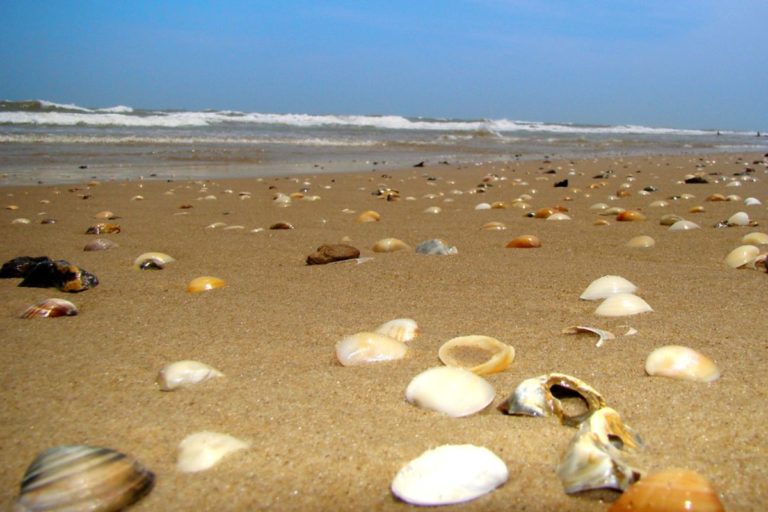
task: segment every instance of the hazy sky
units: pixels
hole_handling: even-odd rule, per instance
[[[132,0],[128,1],[0,0],[0,99],[40,99],[98,107],[124,105],[149,108],[220,109],[267,112],[362,114],[396,114],[412,116],[509,119],[768,131],[768,41],[765,34],[768,0],[471,0],[293,1],[289,0],[193,1]]]

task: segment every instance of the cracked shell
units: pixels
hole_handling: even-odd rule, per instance
[[[438,352],[439,359],[447,366],[459,367],[467,369],[478,375],[488,375],[502,371],[509,367],[513,361],[515,356],[514,348],[492,337],[477,335],[470,335],[450,339],[441,346]],[[476,359],[477,352],[481,357],[482,363],[469,362]]]

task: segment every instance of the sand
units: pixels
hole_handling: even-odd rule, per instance
[[[0,213],[1,260],[24,255],[65,259],[99,276],[99,286],[75,295],[47,289],[17,287],[18,279],[0,280],[0,401],[0,508],[9,509],[27,466],[41,450],[64,443],[107,446],[132,455],[157,474],[155,489],[131,510],[403,510],[411,507],[393,497],[388,487],[399,468],[428,449],[445,443],[470,443],[489,448],[506,462],[510,477],[503,487],[455,510],[605,510],[618,493],[607,491],[567,495],[554,471],[575,431],[554,419],[505,416],[495,408],[524,379],[550,372],[570,373],[595,387],[647,443],[635,461],[644,472],[676,467],[695,469],[714,483],[728,511],[759,510],[768,502],[765,367],[768,345],[764,300],[768,274],[727,268],[722,261],[748,231],[768,231],[768,190],[763,155],[662,156],[575,161],[529,162],[459,167],[436,165],[384,173],[372,172],[226,181],[139,181],[57,186],[4,187]],[[451,337],[471,334],[490,335],[515,347],[517,358],[507,371],[486,377],[498,393],[493,407],[466,418],[451,418],[408,404],[403,390],[416,374],[439,363],[436,350]],[[396,317],[413,317],[422,330],[404,361],[343,368],[335,359],[334,344],[348,334],[368,330]],[[646,376],[643,363],[651,350],[666,344],[689,345],[715,360],[723,378],[710,384]],[[253,443],[206,472],[184,475],[175,469],[177,445],[186,435],[202,430],[223,432]],[[596,317],[597,303],[578,300],[590,281],[609,273],[633,281],[654,312],[623,318]],[[162,365],[180,359],[202,360],[226,376],[176,392],[160,392],[153,381]],[[397,237],[411,245],[438,237],[459,248],[455,256],[427,256],[411,252],[373,253],[372,244],[383,237]],[[511,201],[523,194],[531,194],[530,207],[567,206],[570,222],[527,218],[521,208],[474,210],[479,202]],[[307,267],[304,259],[320,245],[345,240],[373,259]],[[84,234],[100,210],[113,210],[123,231],[107,236],[120,247],[95,253],[81,250],[95,236]],[[46,297],[65,297],[80,307],[78,317],[22,320],[18,315],[29,305]],[[596,201],[644,211],[648,221],[618,222],[588,209]],[[146,251],[164,251],[178,260],[159,272],[132,269],[133,258]],[[619,336],[598,349],[590,335],[562,335],[561,329],[576,324],[607,328]],[[185,292],[186,283],[200,275],[220,276],[228,286],[199,295]],[[702,226],[700,230],[670,233],[658,219],[675,212]],[[307,186],[318,201],[294,201],[285,209],[271,203],[275,192],[293,193]],[[758,227],[713,228],[736,211],[747,211]],[[543,241],[539,249],[505,249],[506,242],[521,234],[535,234]],[[729,178],[749,166],[756,181],[729,188],[710,172]],[[764,205],[746,207],[742,201],[705,202],[711,193],[759,198]],[[656,246],[631,250],[625,242],[640,234],[653,236]],[[371,194],[383,185],[400,191],[401,201],[387,202]],[[710,184],[682,184],[683,176],[699,171],[708,176]],[[378,210],[380,222],[355,223],[358,212]],[[696,197],[669,201],[668,207],[649,207],[652,201],[688,193]],[[259,230],[279,221],[292,222],[295,230]],[[489,173],[499,176],[481,193],[472,193]],[[487,221],[505,222],[506,231],[480,230]],[[608,199],[628,182],[629,197]],[[218,221],[244,229],[205,228]],[[593,179],[594,174],[614,170],[615,178]],[[30,218],[31,225],[11,224],[18,217]],[[441,206],[440,214],[423,213],[428,206]],[[659,189],[647,195],[638,194],[647,185]],[[39,224],[42,217],[56,218],[56,224]],[[567,177],[569,189],[552,186]],[[629,325],[639,332],[624,337]],[[700,204],[705,212],[688,213]]]

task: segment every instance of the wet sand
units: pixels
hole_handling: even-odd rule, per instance
[[[768,326],[763,315],[767,274],[727,268],[722,261],[747,232],[768,230],[768,189],[763,156],[730,154],[541,162],[455,167],[439,165],[393,171],[242,180],[116,182],[87,185],[4,187],[0,213],[1,261],[24,255],[65,259],[99,276],[100,286],[74,295],[51,289],[19,288],[17,279],[0,279],[0,398],[0,507],[9,509],[25,469],[40,451],[63,443],[108,446],[132,455],[157,474],[155,489],[132,510],[404,510],[412,507],[393,498],[388,486],[399,468],[429,448],[448,443],[485,445],[507,463],[510,476],[506,485],[475,501],[453,507],[458,510],[603,510],[619,494],[607,491],[568,496],[554,471],[575,431],[552,418],[510,417],[493,408],[456,420],[406,403],[403,390],[414,375],[438,363],[437,348],[451,337],[473,334],[489,335],[514,346],[517,356],[510,369],[486,378],[496,389],[495,407],[525,378],[551,372],[569,373],[593,385],[647,443],[636,462],[646,472],[677,466],[698,471],[715,484],[728,511],[761,510],[768,499],[768,438],[764,435],[765,363],[768,358]],[[335,360],[334,344],[348,334],[365,331],[396,317],[413,317],[422,329],[405,361],[344,368]],[[652,349],[667,344],[689,345],[714,359],[722,371],[721,380],[707,384],[646,376],[643,362]],[[186,475],[175,471],[176,446],[186,435],[202,430],[223,432],[251,442],[250,449],[233,454],[207,472]],[[611,273],[633,281],[655,312],[621,318],[595,316],[596,303],[578,300],[590,281]],[[225,377],[175,392],[159,392],[153,380],[164,363],[193,358],[221,370]],[[411,252],[373,253],[374,242],[392,236],[411,244],[438,237],[459,248],[455,256],[427,256]],[[306,267],[304,259],[320,245],[345,239],[372,260]],[[95,236],[84,234],[101,209],[115,212],[123,232],[106,236],[120,247],[95,253],[81,250]],[[527,218],[521,208],[474,210],[479,202],[511,201],[523,194],[531,195],[530,210],[558,205],[568,208],[569,222]],[[81,309],[77,317],[23,320],[17,317],[28,305],[47,297],[66,297]],[[597,201],[645,212],[647,222],[618,222],[589,209]],[[146,251],[163,251],[178,259],[160,272],[132,269],[133,258]],[[619,337],[596,349],[593,337],[560,334],[570,325],[592,325],[613,331]],[[186,293],[186,283],[203,274],[225,279],[227,287],[199,294]],[[659,224],[660,216],[674,212],[702,226],[700,230],[674,233]],[[304,188],[321,199],[277,207],[271,200],[276,191],[289,194]],[[714,229],[714,224],[744,210],[760,226]],[[506,242],[521,234],[536,234],[543,242],[539,249],[505,249]],[[729,188],[710,172],[729,178],[749,166],[756,181]],[[712,193],[758,198],[764,205],[746,207],[742,201],[706,202]],[[656,246],[631,250],[625,242],[640,234],[653,236]],[[389,202],[372,195],[381,185],[399,190],[402,200]],[[682,184],[683,176],[699,171],[708,176],[709,184]],[[380,222],[356,223],[358,212],[378,210]],[[670,200],[667,207],[649,207],[651,201],[692,193],[695,198]],[[258,230],[280,221],[293,223],[295,230]],[[504,179],[489,181],[484,193],[472,193],[489,173]],[[489,221],[505,222],[506,231],[480,230]],[[628,181],[631,196],[609,200]],[[205,228],[218,221],[244,229]],[[613,169],[616,177],[599,180],[592,176]],[[570,188],[554,188],[554,182],[567,178]],[[659,189],[645,196],[637,193],[648,185]],[[18,217],[30,218],[31,225],[11,224]],[[423,213],[428,206],[441,206],[440,214]],[[43,216],[56,219],[56,224],[39,224]],[[624,337],[628,325],[639,331]],[[688,213],[700,204],[704,213]]]

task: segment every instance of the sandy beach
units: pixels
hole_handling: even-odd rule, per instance
[[[132,511],[211,510],[403,510],[415,508],[393,497],[389,485],[400,467],[426,450],[440,445],[470,443],[490,449],[507,464],[510,479],[500,488],[454,510],[603,511],[620,494],[610,490],[567,495],[554,471],[575,432],[554,419],[508,416],[495,409],[522,380],[551,372],[571,374],[594,386],[646,442],[634,460],[645,473],[673,467],[695,470],[712,481],[728,511],[762,510],[768,501],[768,440],[764,433],[764,374],[768,351],[768,326],[763,315],[767,275],[762,271],[728,268],[723,261],[750,231],[768,232],[768,194],[766,156],[736,153],[517,162],[458,166],[434,164],[419,168],[235,180],[116,181],[0,188],[0,259],[35,255],[64,259],[98,276],[99,286],[73,295],[52,289],[18,287],[19,279],[0,279],[0,398],[0,509],[11,509],[27,466],[42,450],[65,443],[104,446],[132,455],[157,475],[154,489]],[[451,418],[407,403],[404,388],[418,372],[440,365],[436,351],[449,338],[472,334],[491,336],[515,347],[516,358],[508,370],[486,377],[497,391],[493,405],[465,418]],[[416,319],[421,329],[404,360],[343,368],[333,350],[341,338],[401,317]],[[715,360],[723,376],[712,384],[646,376],[643,365],[651,350],[669,343],[690,346]],[[186,435],[204,430],[226,433],[252,443],[206,472],[187,474],[176,471],[177,446]],[[578,299],[590,282],[604,275],[620,275],[635,283],[654,312],[615,319],[594,315],[598,303]],[[162,365],[184,359],[203,361],[225,375],[173,393],[159,391],[154,379]],[[458,248],[458,255],[435,256],[406,251],[375,253],[373,243],[390,236],[413,246],[437,237]],[[104,236],[119,245],[107,251],[82,251],[95,236],[84,234],[100,210],[114,211],[122,232]],[[310,267],[304,261],[319,245],[344,242],[359,249],[363,259]],[[67,298],[80,309],[74,317],[19,319],[26,307],[48,297]],[[135,270],[132,260],[147,251],[165,252],[177,259],[160,271]],[[591,208],[597,202],[643,212],[648,220],[622,223]],[[592,336],[561,334],[571,325],[596,326],[618,335],[598,349]],[[186,292],[186,283],[203,274],[222,278],[226,287],[196,294]],[[696,223],[701,229],[672,233],[659,220],[671,212]],[[555,221],[526,217],[527,211],[562,206],[571,220]],[[540,249],[507,249],[504,244],[523,233],[540,237]],[[748,214],[755,227],[713,227],[740,210]],[[294,199],[287,208],[276,205],[273,196],[301,192],[318,200]],[[649,234],[657,244],[644,249],[626,247],[628,239]],[[366,209],[379,212],[380,222],[358,223],[356,217]],[[374,193],[381,188],[399,190],[400,201],[387,201]],[[739,195],[729,201],[706,201],[711,194]],[[481,230],[490,221],[504,222],[506,230]],[[709,183],[687,184],[682,181],[700,173]],[[503,202],[507,208],[475,209],[482,203]],[[289,222],[295,230],[269,230],[276,222]],[[526,193],[528,208],[516,208],[512,202]],[[748,196],[763,204],[745,206]],[[568,178],[568,188],[553,186]]]

